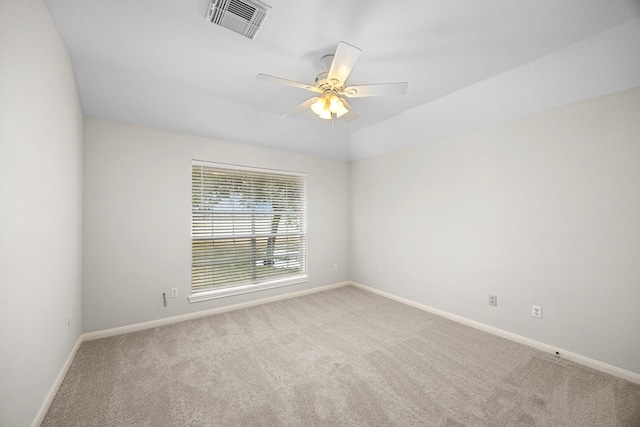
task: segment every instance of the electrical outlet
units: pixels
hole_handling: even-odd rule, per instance
[[[532,317],[537,318],[542,318],[542,311],[540,306],[532,305],[532,311],[531,313]]]
[[[497,306],[497,296],[491,295],[489,295],[489,305],[492,306]]]
[[[174,298],[178,296],[178,288],[171,288],[171,297]]]
[[[338,269],[338,264],[336,264],[338,263],[334,264],[333,269],[335,271],[339,270]]]

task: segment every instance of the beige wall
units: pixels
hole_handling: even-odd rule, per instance
[[[0,2],[0,426],[28,426],[34,421],[81,333],[81,258],[82,118],[69,57],[42,1],[9,0]],[[67,319],[71,315],[71,326],[67,328]]]
[[[640,267],[640,87],[431,142],[351,163],[350,278],[355,281],[430,306],[640,374]],[[404,124],[418,135],[428,123],[416,121]],[[533,304],[542,306],[543,319],[533,319],[530,313]],[[488,307],[489,294],[498,295],[498,307]]]
[[[84,331],[91,332],[154,320],[340,282],[348,280],[348,163],[261,147],[215,140],[88,117],[85,121],[84,176],[84,285],[83,309],[85,314]],[[191,159],[308,173],[308,283],[202,302],[189,303],[191,256]],[[179,298],[168,298],[168,308],[162,306],[162,292],[169,294],[172,287],[179,288]],[[333,264],[338,264],[338,271],[334,271]]]

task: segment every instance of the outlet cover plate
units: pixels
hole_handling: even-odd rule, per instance
[[[532,317],[537,318],[542,318],[542,313],[541,306],[532,305],[532,311],[531,313]]]

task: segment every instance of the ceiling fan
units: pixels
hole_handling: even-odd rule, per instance
[[[342,118],[349,123],[359,117],[348,102],[343,97],[351,98],[396,95],[404,94],[408,86],[407,82],[347,86],[346,81],[359,58],[362,52],[359,48],[344,42],[339,42],[335,54],[322,56],[320,63],[323,71],[318,74],[313,85],[302,83],[265,74],[257,74],[257,79],[283,84],[315,92],[315,96],[305,101],[284,114],[285,117],[292,117],[310,107],[313,112],[323,119],[329,119],[333,121],[338,118]]]

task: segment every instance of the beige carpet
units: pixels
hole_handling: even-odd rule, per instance
[[[83,343],[42,425],[48,426],[452,426],[640,426],[640,386],[558,358],[349,286],[306,296],[143,331]]]

